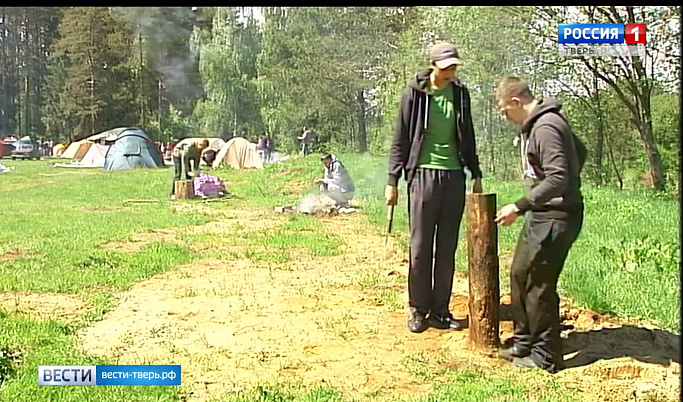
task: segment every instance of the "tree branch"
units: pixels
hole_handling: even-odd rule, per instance
[[[597,11],[602,14],[608,19],[610,23],[617,23],[614,19],[612,15],[606,10],[602,7],[597,7]]]
[[[601,73],[596,67],[591,65],[585,57],[580,57],[580,60],[596,75],[604,82],[614,89],[617,96],[627,107],[630,111],[634,117],[639,119],[639,115],[638,111],[636,107],[626,96],[616,83],[616,82],[607,76]]]
[[[556,79],[556,81],[563,85],[566,88],[578,99],[586,105],[591,111],[595,113],[596,111],[595,107],[582,96],[576,92],[576,91],[563,81],[559,79]],[[584,83],[582,81],[582,85],[586,83]],[[586,89],[585,85],[584,85],[584,89]]]
[[[615,6],[609,6],[609,8],[615,19],[617,23],[623,24],[625,23],[623,19],[620,15],[618,11]]]

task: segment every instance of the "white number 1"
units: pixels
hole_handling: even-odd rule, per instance
[[[636,26],[632,31],[631,33],[635,35],[634,37],[634,41],[636,42],[640,41],[638,39],[639,30],[639,26]]]

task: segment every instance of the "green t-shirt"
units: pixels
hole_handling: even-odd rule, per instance
[[[459,154],[456,143],[455,121],[456,117],[455,112],[455,105],[453,97],[453,84],[449,84],[443,90],[436,90],[432,86],[429,107],[427,128],[424,132],[423,140],[417,165],[418,168],[425,168],[445,170],[457,170],[461,169]]]

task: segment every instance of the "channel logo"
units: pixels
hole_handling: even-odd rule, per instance
[[[558,44],[564,44],[646,44],[646,24],[558,24]]]
[[[70,386],[111,385],[181,385],[181,365],[99,365],[95,366],[38,366],[38,385],[63,385]]]

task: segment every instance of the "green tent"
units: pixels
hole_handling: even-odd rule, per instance
[[[104,164],[103,169],[108,171],[113,170],[122,170],[136,168],[147,168],[164,167],[163,157],[156,145],[145,132],[138,128],[127,128],[120,133],[107,151]]]

